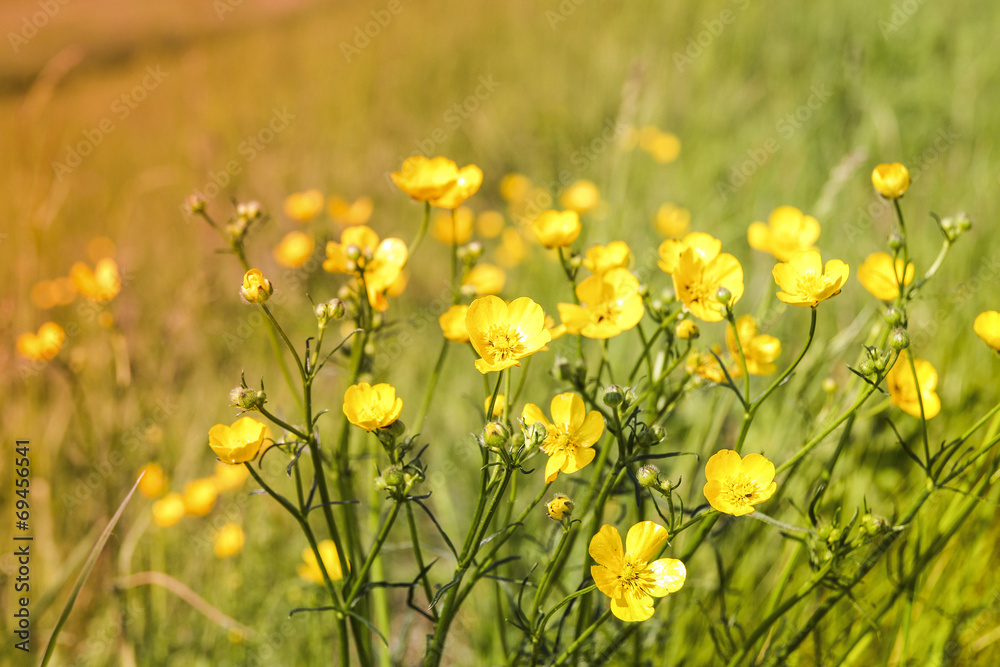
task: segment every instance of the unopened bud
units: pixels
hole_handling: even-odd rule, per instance
[[[267,402],[266,396],[264,390],[254,390],[247,387],[240,386],[233,389],[229,394],[231,402],[234,407],[239,407],[245,410],[257,410]]]
[[[732,293],[728,288],[724,287],[719,287],[715,294],[715,298],[717,302],[724,306],[728,306],[732,300]]]
[[[565,518],[571,515],[574,505],[573,501],[567,496],[563,494],[556,494],[546,505],[546,512],[549,517],[554,520],[561,521]]]
[[[346,248],[344,252],[347,259],[355,262],[362,257],[362,249],[358,246],[353,244],[349,244]]]
[[[887,325],[895,327],[901,325],[903,318],[903,312],[895,306],[889,306],[884,313],[884,320]]]
[[[893,232],[890,236],[888,240],[888,244],[890,248],[895,252],[900,250],[903,246],[905,241],[904,236],[899,232]]]
[[[691,320],[685,319],[678,323],[675,330],[678,338],[684,340],[689,340],[698,338],[700,334],[697,324]]]
[[[639,433],[638,446],[646,448],[656,446],[666,437],[666,431],[662,425],[656,424],[643,430]]]
[[[869,358],[867,358],[860,362],[859,366],[859,370],[863,375],[868,376],[874,375],[876,371],[874,362]]]
[[[526,446],[534,448],[542,446],[548,435],[548,431],[545,425],[541,422],[537,422],[527,425],[524,429],[524,437]]]
[[[389,488],[400,488],[405,482],[405,478],[402,470],[397,467],[391,467],[384,471],[382,477]]]
[[[660,471],[655,465],[645,465],[638,469],[636,476],[638,483],[645,487],[651,487],[659,485],[659,477]]]
[[[900,351],[909,347],[910,343],[910,339],[906,330],[901,328],[896,328],[890,333],[888,341],[889,345],[895,350]]]
[[[504,422],[494,421],[490,421],[484,428],[482,434],[483,441],[487,448],[494,449],[500,449],[508,442],[511,436],[510,430]]]
[[[608,406],[613,408],[621,405],[625,398],[625,394],[621,387],[614,385],[610,385],[605,388],[602,401]]]
[[[193,214],[198,214],[203,213],[206,209],[206,202],[204,198],[198,194],[193,194],[185,200],[185,205],[188,211]]]

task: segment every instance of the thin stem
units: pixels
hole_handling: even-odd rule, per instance
[[[382,547],[397,516],[402,501],[395,500],[389,514],[383,522],[380,530],[368,553],[368,555],[362,567],[358,573],[352,586],[347,596],[347,605],[349,608],[357,596],[372,565],[379,556]]]
[[[425,201],[423,220],[414,239],[409,246],[408,258],[412,258],[423,239],[427,231],[430,215],[431,206],[429,201]]]
[[[301,359],[297,351],[285,333],[282,328],[266,305],[262,303],[260,306],[269,319],[274,329],[282,339],[286,346],[291,352],[296,363],[301,377],[304,382],[308,378]]]
[[[605,622],[609,619],[612,614],[610,606],[600,617],[580,634],[577,638],[559,657],[553,664],[553,667],[558,667],[565,664],[581,645],[588,641],[591,635]]]
[[[415,422],[415,428],[414,433],[421,433],[423,426],[429,407],[447,355],[449,344],[448,340],[444,338],[438,357],[427,384],[424,395]]]

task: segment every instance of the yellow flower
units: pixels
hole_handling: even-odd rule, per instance
[[[700,232],[692,232],[680,240],[671,238],[663,241],[659,247],[658,252],[660,258],[658,265],[664,272],[671,275],[677,271],[681,254],[689,248],[694,250],[698,256],[706,263],[716,258],[721,253],[721,242],[708,234]]]
[[[235,523],[226,523],[219,531],[214,540],[214,551],[216,556],[221,559],[229,558],[239,553],[242,549],[245,543],[245,535],[241,526]]]
[[[775,209],[769,217],[767,224],[760,222],[753,222],[748,229],[748,243],[754,249],[769,253],[781,261],[788,261],[796,251],[811,249],[820,234],[820,225],[814,217],[803,214],[799,209],[791,206],[782,206]]]
[[[616,617],[627,622],[647,621],[653,614],[653,598],[675,593],[683,587],[686,577],[685,565],[679,559],[665,558],[654,560],[668,538],[668,530],[651,521],[644,521],[634,525],[629,529],[624,547],[617,529],[605,524],[591,540],[588,552],[598,565],[591,566],[591,574],[598,590],[611,598],[611,610]]]
[[[1000,312],[994,311],[985,311],[977,316],[974,322],[974,331],[985,343],[996,351],[1000,353]]]
[[[503,230],[501,237],[501,244],[496,251],[496,258],[498,263],[506,267],[511,268],[518,266],[525,258],[527,254],[527,248],[524,239],[516,227],[508,227]]]
[[[467,313],[466,324],[472,345],[481,358],[475,361],[476,369],[484,374],[520,364],[520,359],[539,351],[552,337],[544,326],[545,315],[541,307],[528,297],[521,297],[508,304],[496,296],[485,296],[472,302]]]
[[[523,201],[528,195],[532,188],[532,181],[526,176],[519,173],[511,173],[506,175],[502,178],[499,186],[501,195],[507,202],[516,202]]]
[[[364,225],[369,221],[373,211],[373,200],[369,197],[360,197],[351,203],[338,196],[332,196],[328,204],[328,212],[331,218],[341,226]]]
[[[320,542],[317,546],[324,567],[331,581],[338,581],[344,578],[340,564],[338,551],[336,545],[332,540],[327,539]],[[298,573],[300,577],[316,584],[323,585],[325,582],[314,551],[310,547],[306,547],[302,553],[303,563],[298,566]]]
[[[119,294],[121,287],[121,280],[118,266],[114,260],[109,258],[104,258],[97,262],[93,271],[84,262],[77,262],[71,267],[70,276],[78,292],[90,300],[101,303],[109,301]]]
[[[324,206],[325,198],[322,192],[316,189],[312,189],[305,192],[292,194],[287,197],[284,204],[284,210],[287,216],[292,219],[302,223],[308,222],[322,211]]]
[[[250,474],[246,467],[242,465],[231,465],[220,461],[217,463],[213,479],[219,492],[222,493],[236,489],[242,486]],[[266,450],[267,429],[265,424],[265,443],[261,448]]]
[[[576,240],[581,231],[581,225],[578,213],[573,210],[560,212],[553,210],[547,210],[539,215],[532,224],[536,237],[541,244],[548,248],[568,247]]]
[[[571,515],[574,504],[572,500],[567,496],[563,494],[556,494],[546,505],[546,513],[548,517],[556,521],[560,521]]]
[[[326,248],[327,259],[323,262],[323,269],[331,273],[351,273],[364,281],[369,302],[376,311],[384,311],[389,307],[384,294],[398,278],[408,259],[408,250],[404,242],[397,238],[388,238],[380,241],[378,235],[369,227],[360,225],[349,227],[343,230],[340,243],[328,242]]]
[[[908,351],[903,350],[885,379],[891,402],[909,415],[919,418],[921,414],[921,401],[923,406],[923,414],[926,419],[931,419],[940,412],[941,404],[940,399],[935,391],[938,379],[937,371],[930,362],[922,359],[914,359],[913,364],[916,371],[917,381],[910,366]]]
[[[700,248],[688,247],[680,255],[676,269],[672,275],[675,293],[692,315],[706,322],[715,322],[723,319],[721,303],[715,298],[720,287],[728,289],[731,295],[730,306],[738,302],[744,291],[742,266],[736,258],[726,253],[717,254],[709,261],[704,260]]]
[[[476,228],[478,233],[482,238],[489,239],[498,237],[504,230],[506,223],[503,214],[495,210],[486,210],[479,214],[476,221]]]
[[[477,192],[483,182],[483,173],[477,165],[469,165],[458,170],[456,180],[440,196],[431,199],[430,203],[434,206],[446,209],[456,209],[469,198]]]
[[[736,331],[731,325],[727,326],[726,337],[727,346],[730,354],[734,360],[734,376],[742,376],[742,366],[739,362],[739,351],[737,347],[737,333],[745,358],[748,374],[761,376],[776,373],[777,367],[773,362],[781,354],[781,343],[777,338],[767,335],[759,335],[758,325],[753,315],[745,315],[736,320]]]
[[[279,264],[289,268],[298,268],[307,262],[315,250],[315,241],[311,235],[301,231],[292,231],[285,236],[273,250],[273,256]]]
[[[430,234],[437,240],[448,245],[454,244],[465,244],[471,237],[473,228],[474,214],[470,208],[462,206],[456,209],[453,213],[441,211],[434,216]]]
[[[545,471],[545,480],[548,484],[556,479],[559,472],[570,473],[578,471],[590,463],[595,458],[595,452],[591,447],[601,438],[605,427],[603,418],[597,410],[586,413],[583,398],[571,392],[566,392],[553,398],[550,405],[551,423],[537,405],[530,403],[523,408],[521,419],[525,427],[541,422],[548,432],[541,449],[549,456]]]
[[[600,193],[597,187],[592,181],[581,179],[573,183],[559,195],[559,201],[561,206],[565,209],[572,210],[580,214],[586,213],[597,207],[600,203]]]
[[[772,271],[774,279],[781,291],[776,294],[780,301],[793,305],[815,307],[821,302],[839,294],[849,275],[849,268],[847,264],[837,259],[829,260],[824,267],[820,253],[814,250],[798,251],[788,262],[776,264]]]
[[[260,270],[256,269],[251,269],[244,274],[241,290],[241,297],[249,304],[263,304],[268,300],[273,292],[273,287],[269,280],[265,278]]]
[[[167,489],[167,478],[163,469],[158,463],[150,462],[145,465],[142,469],[144,474],[139,484],[139,490],[146,498],[159,498]]]
[[[687,373],[691,375],[696,375],[708,381],[720,384],[726,383],[727,381],[724,371],[717,358],[711,352],[707,351],[693,351],[689,356],[685,365]],[[715,347],[716,355],[720,354],[721,350]]]
[[[153,519],[157,526],[162,527],[169,527],[174,525],[182,519],[185,513],[185,507],[183,497],[178,492],[172,492],[154,503],[152,507]]]
[[[558,303],[558,308],[562,322],[569,333],[582,335],[589,338],[608,339],[636,326],[644,315],[644,305],[638,291],[638,279],[626,269],[618,268],[602,274],[596,274],[582,281],[576,288],[576,294],[581,304]]]
[[[595,276],[617,268],[628,268],[632,260],[632,254],[628,245],[622,241],[613,241],[606,246],[600,245],[595,245],[587,250],[583,263]]]
[[[454,305],[439,317],[439,322],[445,338],[450,341],[460,343],[466,343],[470,340],[468,331],[466,327],[466,317],[469,306],[463,305]]]
[[[685,319],[679,322],[676,326],[675,333],[678,338],[684,340],[691,340],[699,337],[700,333],[697,324],[691,320]]]
[[[201,478],[188,483],[183,490],[182,500],[185,514],[193,516],[205,516],[210,512],[216,501],[218,494],[217,486],[212,478]]]
[[[493,410],[492,416],[489,418],[494,420],[501,419],[506,405],[506,395],[501,393],[497,395]],[[489,410],[490,403],[493,399],[492,395],[486,397],[484,404],[484,413]]]
[[[659,163],[670,163],[676,160],[681,150],[681,143],[677,136],[669,132],[664,132],[653,126],[645,126],[639,131],[638,138],[639,147],[651,155]]]
[[[39,329],[37,334],[29,332],[20,334],[16,341],[16,347],[19,354],[32,361],[49,361],[57,355],[65,341],[66,335],[62,327],[53,322],[46,322]]]
[[[672,203],[664,203],[657,211],[655,219],[655,226],[659,233],[665,237],[672,238],[676,238],[686,233],[690,226],[691,214],[687,208],[680,207]]]
[[[458,178],[458,167],[453,161],[443,157],[437,157],[430,159],[419,155],[408,158],[404,161],[400,171],[391,173],[392,179],[397,186],[417,201],[427,201],[441,197],[454,185]]]
[[[396,421],[401,413],[403,405],[402,399],[396,396],[396,391],[394,387],[386,383],[380,383],[373,386],[363,382],[349,387],[344,394],[343,412],[351,423],[367,431],[374,431],[378,429],[387,427]]]
[[[44,280],[37,283],[31,289],[30,296],[35,306],[42,310],[50,309],[58,305],[68,305],[74,301],[77,295],[77,288],[70,277],[61,277],[53,280]]]
[[[471,269],[462,280],[462,292],[479,296],[498,294],[504,287],[506,280],[506,271],[496,266],[481,262]]]
[[[235,465],[254,460],[261,448],[266,435],[266,425],[246,416],[240,418],[230,426],[223,424],[218,424],[212,427],[209,432],[209,445],[222,462]]]
[[[777,489],[774,481],[775,469],[773,463],[760,454],[748,454],[744,459],[734,450],[725,449],[715,453],[708,461],[705,468],[706,482],[703,492],[712,507],[723,513],[740,516],[755,512],[753,506],[769,499]]]
[[[894,263],[891,256],[884,252],[877,252],[868,256],[857,272],[858,279],[869,293],[883,301],[894,301],[899,295],[898,279],[902,277],[904,286],[910,284],[914,278],[915,268],[912,263],[907,264],[904,276],[903,258],[897,258]]]
[[[908,190],[910,183],[910,175],[905,166],[899,163],[877,165],[872,173],[871,178],[874,188],[884,197],[892,199],[901,197]]]

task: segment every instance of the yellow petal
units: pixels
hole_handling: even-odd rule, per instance
[[[625,548],[626,552],[632,556],[648,562],[657,555],[668,537],[668,531],[663,527],[652,521],[643,521],[632,526],[628,531]]]
[[[676,592],[682,588],[686,580],[686,569],[683,563],[678,559],[664,558],[649,563],[648,568],[652,571],[654,579],[653,586],[648,590],[650,595],[657,597],[663,597],[668,594]]]
[[[605,524],[591,540],[588,552],[595,562],[606,567],[616,574],[622,570],[624,554],[620,535],[616,529],[612,526]]]

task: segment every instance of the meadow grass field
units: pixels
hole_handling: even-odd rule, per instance
[[[3,292],[0,307],[4,455],[0,463],[2,665],[40,664],[56,628],[52,665],[752,665],[994,665],[1000,663],[1000,525],[997,521],[998,340],[973,331],[979,313],[1000,310],[1000,234],[996,230],[1000,121],[998,11],[986,2],[600,2],[594,0],[289,3],[182,3],[162,16],[66,4],[26,38],[23,25],[42,5],[15,2],[3,10],[10,56],[1,68]],[[557,323],[594,267],[580,267],[588,249],[614,240],[631,248],[619,276],[644,318],[610,337],[550,331],[513,369],[477,371],[478,346],[444,341],[439,315],[493,293],[509,301],[527,296]],[[814,217],[822,232],[806,245],[851,267],[837,295],[782,302],[771,270],[786,258],[751,247],[747,229],[785,205]],[[667,530],[634,571],[659,558],[681,560],[686,574],[667,586],[662,564],[651,619],[622,618],[591,566],[629,577],[594,556],[602,524],[621,534],[648,520]],[[481,168],[482,184],[464,203],[476,220],[471,236],[453,242],[451,206],[435,206],[424,238],[425,203],[391,176],[414,154]],[[692,307],[660,243],[690,232],[710,234],[740,264],[740,294]],[[545,482],[555,431],[532,427],[528,403],[554,422],[552,398],[572,391],[601,424],[595,459]],[[778,486],[740,516],[707,491],[706,463],[724,449],[767,457]],[[341,236],[351,215],[409,250],[384,312],[355,281],[376,285]],[[266,424],[275,449],[245,465],[219,463],[208,432],[243,415]],[[913,283],[898,275],[880,299],[858,279],[859,267],[880,251],[914,262]],[[580,235],[542,245],[535,230],[542,210],[579,208]],[[910,186],[898,199],[872,187],[873,168],[905,164]],[[113,257],[121,286],[102,293],[101,275],[66,280],[78,261],[91,266]],[[400,414],[369,397],[344,399],[360,383],[389,383],[404,403]],[[727,322],[749,314],[759,322],[759,346],[727,346]],[[296,229],[316,242],[296,269],[272,250]],[[258,268],[274,288],[266,307],[307,366],[302,373],[267,313],[247,269]],[[48,321],[66,333],[52,353],[17,341]],[[502,268],[502,288],[481,277],[460,291],[455,280],[475,260]],[[87,559],[144,468],[148,473],[92,562]],[[334,198],[372,198],[371,216],[328,210]],[[600,194],[596,206],[570,201],[564,193],[584,179]],[[484,434],[485,404],[497,391],[513,398]],[[557,491],[576,502],[571,514],[554,521],[545,511]],[[286,200],[315,188],[325,198],[311,215]],[[18,550],[31,535],[29,589],[20,589]],[[468,334],[490,336],[497,322],[461,316]],[[30,615],[30,652],[18,645],[19,609]],[[320,371],[313,355],[322,329],[323,357],[348,338]],[[328,560],[316,544],[333,536],[339,551]],[[658,218],[664,203],[690,212]]]

